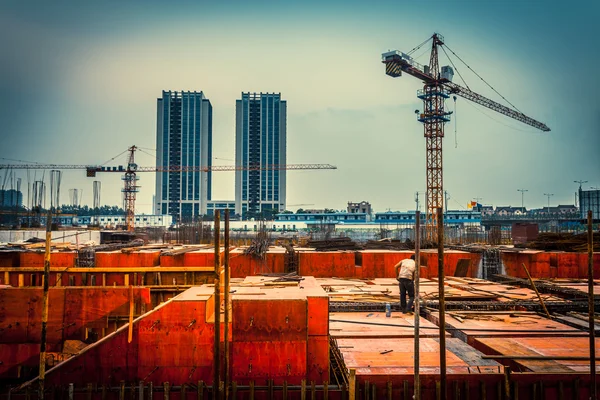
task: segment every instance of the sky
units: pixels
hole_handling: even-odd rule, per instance
[[[415,192],[425,195],[425,141],[422,127],[413,113],[423,105],[415,95],[423,83],[407,75],[397,78],[386,76],[380,53],[396,49],[406,52],[439,31],[449,48],[524,114],[547,124],[552,132],[545,133],[460,98],[447,101],[446,108],[456,113],[446,126],[444,144],[444,187],[449,193],[448,209],[464,209],[470,199],[497,206],[521,206],[521,189],[526,189],[524,203],[527,208],[544,207],[551,192],[550,204],[573,204],[578,180],[587,180],[583,188],[600,187],[600,104],[598,100],[600,52],[594,29],[600,10],[600,1],[435,1],[423,2],[384,1],[137,1],[6,1],[0,3],[0,163],[13,163],[17,160],[65,164],[118,165],[127,162],[123,153],[130,145],[138,145],[137,164],[150,167],[155,164],[156,100],[163,90],[202,90],[213,105],[213,165],[232,165],[235,157],[235,101],[244,92],[280,92],[287,103],[287,163],[327,163],[337,166],[337,170],[287,172],[287,208],[345,208],[348,201],[370,201],[376,211],[415,209]],[[69,188],[82,190],[82,204],[92,204],[92,180],[80,171],[64,171],[61,184],[61,202],[69,203]],[[122,204],[120,174],[97,175],[102,184],[101,203]],[[448,51],[467,84],[473,90],[500,103],[504,101]],[[142,173],[136,211],[150,214],[155,181],[154,173]],[[213,173],[213,199],[234,199],[234,173]],[[27,182],[42,178],[42,171],[15,171],[5,179],[6,170],[0,170],[0,182],[9,190],[15,177],[22,177],[22,190],[27,193]],[[423,48],[415,52],[418,61],[427,65],[429,50]],[[450,64],[442,52],[440,65]],[[455,82],[463,84],[455,72]]]

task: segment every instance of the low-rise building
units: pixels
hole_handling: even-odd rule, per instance
[[[444,213],[444,220],[446,225],[481,225],[481,213],[477,211],[450,210]],[[415,211],[408,211],[404,212],[394,211],[385,211],[387,212],[375,213],[375,217],[373,222],[381,224],[415,224]],[[424,223],[425,215],[421,213],[421,223]]]
[[[233,216],[235,213],[235,200],[212,200],[207,202],[207,215],[213,218],[217,210],[221,213],[222,217],[224,214],[224,210],[229,209],[230,211],[230,216]]]
[[[276,217],[276,221],[281,222],[304,222],[308,224],[323,223],[364,223],[368,222],[366,213],[352,213],[344,212],[322,213],[314,213],[306,212],[308,213],[284,214],[278,214]]]
[[[357,203],[349,202],[348,203],[347,208],[347,212],[350,213],[365,213],[369,215],[373,214],[372,213],[372,208],[370,203],[366,201],[362,201]]]

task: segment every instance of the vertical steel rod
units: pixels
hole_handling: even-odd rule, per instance
[[[594,302],[594,292],[593,249],[593,215],[591,210],[588,210],[587,216],[588,230],[587,240],[588,250],[588,293],[589,315],[589,335],[590,357],[590,376],[591,380],[590,397],[593,400],[597,400],[596,383],[595,338]]]
[[[440,353],[440,384],[441,396],[445,399],[447,394],[446,387],[446,353],[445,330],[445,300],[444,281],[445,277],[444,268],[444,216],[442,207],[438,207],[437,212],[437,224],[438,256],[438,281],[439,303],[439,331]]]
[[[526,263],[522,263],[522,265],[528,277],[529,281],[533,288],[537,296],[540,303],[548,318],[552,318],[549,313],[541,296],[525,264]]]
[[[349,380],[348,387],[349,395],[348,400],[356,400],[356,371],[354,368],[350,368],[349,373]]]
[[[230,349],[228,337],[229,335],[229,325],[230,281],[229,252],[229,209],[225,209],[224,244],[224,278],[225,282],[224,289],[224,302],[225,306],[224,321],[224,347],[225,357],[224,380],[225,400],[229,399],[229,383],[230,378],[229,374],[230,362]]]
[[[420,272],[420,211],[417,210],[415,216],[415,263],[416,265],[414,281],[414,400],[420,400],[420,377],[419,373],[420,367],[420,342],[419,338],[420,324],[420,298],[419,294]]]
[[[131,284],[129,287],[129,316],[128,339],[128,343],[132,343],[133,333],[133,328],[134,306],[134,294],[133,287]]]
[[[213,386],[213,399],[220,400],[220,369],[221,365],[220,360],[220,309],[221,305],[220,290],[220,213],[216,211],[214,219],[214,244],[215,248],[214,259],[214,351],[213,358],[214,356]]]
[[[43,287],[42,310],[41,333],[40,355],[39,368],[39,399],[44,399],[45,372],[46,364],[46,353],[47,331],[48,310],[49,284],[49,277],[51,258],[51,233],[52,213],[51,206],[48,210],[46,225],[45,251],[44,264]]]

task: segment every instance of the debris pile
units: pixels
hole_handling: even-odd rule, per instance
[[[576,234],[568,233],[540,233],[536,240],[525,243],[521,247],[539,250],[550,251],[583,252],[587,251],[587,233]],[[592,250],[596,252],[600,250],[600,233],[594,231],[593,238],[594,245]]]
[[[332,238],[324,240],[312,240],[308,241],[307,246],[313,248],[317,251],[324,251],[347,250],[360,250],[361,248],[358,244],[351,239],[347,237],[340,237],[338,238]]]

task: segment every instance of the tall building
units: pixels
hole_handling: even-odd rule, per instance
[[[178,91],[163,91],[162,98],[157,98],[157,135],[156,139],[157,167],[192,167],[211,166],[212,150],[212,105],[202,92]],[[173,216],[173,221],[186,221],[206,214],[206,203],[211,197],[211,172],[158,172],[156,177],[155,214],[167,214]]]
[[[600,190],[596,189],[587,190],[583,190],[579,189],[580,213],[580,217],[585,220],[587,217],[588,210],[592,210],[592,218],[595,220],[600,220]]]
[[[236,167],[258,167],[263,168],[270,165],[286,164],[286,101],[281,100],[281,94],[259,93],[242,93],[242,98],[236,101]],[[257,218],[285,210],[286,204],[286,171],[273,168],[268,168],[263,170],[236,170],[235,181],[235,195],[236,213],[245,218]]]
[[[21,191],[11,189],[9,190],[0,190],[0,207],[23,207],[23,195]]]

